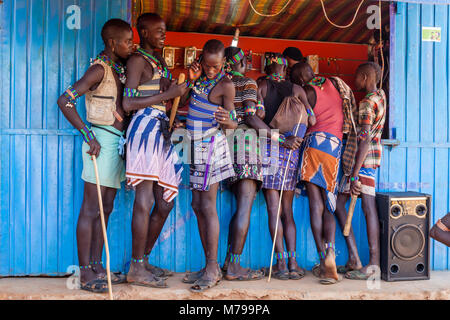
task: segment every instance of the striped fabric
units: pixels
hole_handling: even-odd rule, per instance
[[[370,125],[370,138],[371,140],[366,158],[363,164],[363,167],[368,168],[376,168],[380,166],[382,153],[381,137],[384,126],[386,114],[386,97],[383,90],[379,89],[374,93],[369,94],[359,103],[359,125]]]
[[[211,103],[208,100],[208,96],[213,87],[209,86],[202,91],[199,91],[196,86],[192,90],[187,119],[186,126],[191,135],[194,139],[198,139],[204,137],[207,131],[214,128],[218,128],[219,126],[218,122],[214,119],[214,114],[219,106]]]
[[[367,28],[368,6],[378,5],[378,1],[370,0],[364,1],[353,25],[346,29],[333,28],[325,19],[320,2],[316,0],[301,0],[291,1],[280,15],[269,18],[256,14],[250,6],[248,1],[213,0],[132,0],[132,22],[135,27],[137,17],[143,12],[155,12],[162,16],[165,21],[168,31],[194,32],[233,35],[236,27],[241,29],[241,36],[251,36],[284,39],[292,39],[352,43],[367,43],[373,31]],[[328,16],[334,22],[341,25],[348,24],[352,19],[360,0],[324,0]],[[285,6],[287,1],[273,0],[250,0],[258,12],[265,14],[276,14]],[[389,3],[382,1],[382,25],[389,25]]]
[[[374,196],[376,195],[375,185],[376,181],[376,169],[361,167],[359,174],[359,180],[361,184],[361,193],[364,194]],[[341,193],[350,194],[350,181],[348,176],[342,176],[339,187],[339,192]]]
[[[245,77],[235,76],[231,79],[234,85],[236,92],[234,103],[235,108],[238,118],[238,124],[244,124],[244,116],[245,110],[244,105],[244,101],[251,101],[257,104],[257,83],[253,79]]]
[[[157,73],[158,68],[156,64],[144,55],[137,52],[136,54],[140,55],[142,57],[152,66],[153,70],[153,75],[152,79],[144,83],[139,85],[137,89],[139,92],[141,97],[150,96],[152,96],[160,93],[160,85],[161,77],[159,73],[158,71]],[[157,105],[153,105],[152,107],[154,108],[165,112],[166,108],[163,104],[159,104]]]

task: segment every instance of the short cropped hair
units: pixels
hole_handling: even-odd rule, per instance
[[[203,49],[203,53],[209,53],[213,54],[222,53],[225,57],[225,49],[224,44],[220,41],[216,39],[210,39],[212,40],[207,41],[204,46]]]
[[[122,31],[131,31],[132,29],[130,25],[125,21],[120,19],[109,19],[103,26],[101,32],[101,36],[103,41],[106,46],[107,44],[108,39],[115,38]]]
[[[361,71],[368,75],[372,73],[374,73],[376,78],[376,81],[378,84],[381,80],[382,72],[381,68],[378,64],[374,62],[369,61],[359,65],[359,66],[357,70],[360,71]]]
[[[137,20],[136,27],[138,33],[141,38],[142,38],[142,30],[148,25],[146,24],[153,23],[163,21],[163,19],[158,14],[154,13],[144,13],[140,15]]]

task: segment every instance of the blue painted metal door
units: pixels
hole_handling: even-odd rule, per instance
[[[77,265],[76,224],[82,198],[83,184],[81,178],[81,138],[59,112],[56,101],[60,93],[84,73],[93,57],[102,49],[100,33],[103,22],[112,17],[127,18],[127,0],[102,1],[98,0],[63,1],[51,0],[10,0],[0,5],[1,29],[0,166],[0,276],[15,275],[63,274],[70,265]],[[448,6],[416,5],[398,3],[398,14],[392,18],[395,25],[392,80],[395,99],[391,114],[401,146],[391,149],[385,148],[383,163],[379,175],[379,191],[415,190],[433,194],[433,221],[447,212],[449,204],[449,130],[448,27]],[[195,218],[190,205],[191,195],[188,189],[188,171],[185,167],[180,195],[175,199],[175,207],[168,219],[151,257],[152,262],[175,271],[198,270],[205,261]],[[126,271],[131,255],[131,219],[133,192],[122,189],[118,194],[108,228],[112,270]],[[259,267],[269,265],[271,246],[265,202],[262,194],[258,194],[253,207],[250,228],[242,259],[244,266]],[[300,266],[311,268],[318,259],[310,227],[307,198],[300,196],[295,199],[294,208],[297,231],[297,248]],[[235,200],[229,191],[221,190],[218,197],[218,208],[220,224],[219,258],[222,262],[225,256],[228,225],[235,207]],[[360,253],[364,264],[368,262],[368,249],[364,218],[358,205],[353,222]],[[443,35],[441,44],[420,43],[420,25],[429,26],[442,26]],[[448,249],[433,241],[432,250],[433,269],[449,269]],[[342,234],[338,231],[336,237],[339,264],[345,263],[347,255]],[[73,3],[80,8],[80,29],[68,29],[78,26],[72,11],[66,12]],[[77,108],[84,116],[84,104],[82,98]]]

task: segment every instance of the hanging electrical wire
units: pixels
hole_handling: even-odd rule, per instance
[[[251,1],[252,0],[248,0],[249,3],[251,8],[257,15],[265,17],[273,17],[278,15],[285,10],[288,5],[290,4],[291,0],[289,0],[279,12],[274,14],[263,14],[258,12],[254,7]]]
[[[327,14],[323,0],[320,0],[325,17],[327,21],[335,27],[344,29],[350,27],[355,21],[358,13],[364,1],[365,0],[361,0],[360,4],[359,5],[351,22],[348,24],[344,26],[338,25],[332,22],[329,18]]]

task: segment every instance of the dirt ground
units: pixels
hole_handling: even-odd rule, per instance
[[[190,293],[188,284],[181,283],[182,274],[176,274],[168,279],[169,288],[165,289],[148,288],[124,284],[113,286],[114,299],[121,300],[134,299],[174,300],[227,299],[233,300],[237,299],[264,300],[268,299],[281,300],[291,299],[298,300],[308,300],[313,299],[325,300],[330,299],[345,300],[350,299],[355,300],[401,300],[405,299],[422,300],[450,300],[450,271],[432,272],[430,280],[390,282],[379,281],[379,288],[371,288],[366,281],[344,280],[338,284],[326,286],[319,284],[317,279],[308,271],[305,278],[297,281],[292,280],[284,281],[273,279],[268,284],[267,279],[248,282],[235,282],[223,281],[216,287],[202,293]],[[72,279],[68,278],[1,278],[0,283],[0,300],[61,300],[85,300],[108,299],[108,294],[94,294],[80,290],[68,289],[67,283],[73,283]]]

